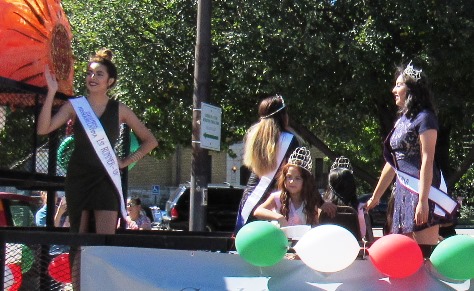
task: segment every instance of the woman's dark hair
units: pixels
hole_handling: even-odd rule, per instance
[[[290,167],[296,167],[299,169],[301,176],[303,180],[303,184],[301,192],[301,197],[304,203],[304,207],[303,212],[306,217],[306,223],[314,226],[317,222],[317,214],[315,210],[317,206],[322,204],[322,198],[318,192],[315,184],[315,180],[311,173],[301,167],[290,164],[286,164],[282,169],[281,173],[278,180],[278,187],[281,191],[280,197],[281,205],[280,213],[285,216],[288,221],[289,217],[289,210],[290,196],[286,189],[284,185],[286,176],[288,172]]]
[[[136,205],[141,205],[141,199],[137,197],[132,197],[131,199],[130,197],[130,202],[136,203],[134,204]]]
[[[401,75],[407,87],[407,92],[405,104],[404,108],[401,108],[401,113],[405,113],[407,117],[412,118],[416,116],[420,112],[425,109],[435,112],[435,107],[433,103],[433,96],[428,80],[426,76],[421,70],[415,69],[416,71],[420,73],[419,78],[415,78],[415,77],[405,72],[408,66],[413,66],[410,64],[406,67],[398,66],[395,73],[395,80]]]
[[[114,82],[109,86],[109,88],[113,87],[116,83],[118,75],[116,66],[115,65],[112,61],[113,55],[112,51],[109,49],[104,48],[99,50],[96,54],[90,57],[88,65],[92,63],[98,63],[103,65],[106,67],[109,78],[113,78]]]
[[[285,117],[287,113],[287,109],[282,96],[280,95],[276,95],[274,96],[268,97],[262,100],[259,106],[258,110],[258,114],[261,119],[273,119],[282,132],[284,130],[286,125],[285,122]]]
[[[324,195],[324,200],[332,202],[338,205],[350,206],[357,210],[358,206],[358,201],[356,193],[356,186],[355,179],[352,172],[348,169],[344,168],[336,168],[331,170],[328,176],[328,187]]]

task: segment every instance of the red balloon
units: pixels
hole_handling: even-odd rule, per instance
[[[55,280],[61,283],[71,283],[71,270],[70,265],[69,254],[68,253],[64,253],[64,254],[59,255],[53,259],[50,263],[48,267],[48,272],[51,277]]]
[[[423,257],[421,249],[415,240],[404,235],[398,234],[389,234],[391,235],[384,236],[374,242],[368,250],[370,259],[374,266],[382,273],[393,278],[402,278],[410,276],[417,272],[423,263]]]
[[[10,269],[13,275],[14,284],[7,290],[9,291],[18,291],[22,283],[22,273],[21,266],[17,264],[8,264],[8,266]]]

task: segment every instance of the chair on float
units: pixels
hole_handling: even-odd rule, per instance
[[[337,206],[337,211],[335,217],[331,218],[327,213],[321,212],[319,216],[319,224],[332,224],[340,226],[350,231],[359,242],[364,240],[368,242],[374,241],[370,218],[367,213],[364,214],[364,218],[366,227],[366,233],[364,237],[362,237],[360,227],[357,211],[353,208],[349,206]]]

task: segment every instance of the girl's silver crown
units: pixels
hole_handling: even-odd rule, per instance
[[[349,159],[343,156],[341,156],[337,158],[336,159],[332,165],[330,170],[333,170],[337,168],[345,168],[351,171],[352,172],[353,170]]]
[[[409,76],[416,80],[417,81],[421,79],[421,74],[422,70],[421,69],[419,70],[414,69],[413,65],[411,60],[410,62],[407,66],[404,71],[404,74]]]
[[[294,151],[290,156],[288,160],[288,164],[289,164],[301,167],[311,173],[312,167],[312,160],[311,155],[309,150],[304,147],[299,147],[294,150]]]

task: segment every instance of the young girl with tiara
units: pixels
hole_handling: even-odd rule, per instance
[[[357,196],[356,189],[356,183],[351,164],[349,159],[343,156],[340,156],[335,160],[330,169],[328,176],[328,186],[324,195],[324,201],[331,202],[339,206],[351,206],[357,214],[361,237],[362,238],[366,237],[368,238],[372,237],[371,230],[367,228],[364,211],[365,203],[360,203]]]
[[[322,198],[315,188],[315,180],[311,172],[312,168],[311,152],[304,147],[298,147],[291,155],[286,165],[284,166],[278,179],[278,187],[280,191],[271,193],[267,200],[263,203],[254,211],[254,215],[260,219],[277,221],[281,227],[297,225],[309,225],[314,226],[318,224],[318,205],[322,205]]]

